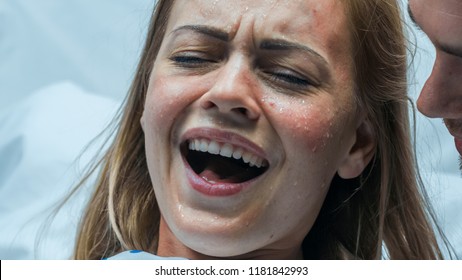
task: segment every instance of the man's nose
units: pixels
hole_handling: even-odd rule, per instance
[[[435,63],[430,76],[426,82],[417,101],[417,106],[420,112],[429,117],[434,118],[444,118],[457,119],[462,118],[462,90],[461,86],[462,72],[462,60],[454,61],[458,59],[447,54],[437,54]]]

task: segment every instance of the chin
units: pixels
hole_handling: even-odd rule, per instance
[[[203,255],[218,258],[233,258],[247,254],[267,246],[270,239],[259,232],[254,232],[249,227],[242,228],[237,225],[231,226],[218,223],[216,224],[199,225],[196,223],[189,223],[186,221],[181,221],[177,228],[172,232],[183,245],[194,251]]]

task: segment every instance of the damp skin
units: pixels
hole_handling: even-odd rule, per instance
[[[318,215],[333,176],[346,160],[354,142],[358,119],[352,84],[352,59],[349,48],[349,37],[344,10],[339,1],[176,1],[150,80],[145,107],[141,121],[145,136],[147,163],[162,216],[158,255],[197,258],[301,258],[300,245]],[[209,128],[235,133],[251,141],[265,151],[270,167],[251,187],[230,197],[208,197],[192,189],[185,175],[185,166],[180,149],[182,135],[195,128]]]

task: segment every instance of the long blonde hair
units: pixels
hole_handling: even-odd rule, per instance
[[[375,136],[378,141],[375,157],[360,177],[350,180],[344,180],[337,176],[332,181],[329,192],[316,222],[303,243],[304,257],[310,259],[378,259],[384,257],[383,246],[391,259],[433,259],[442,258],[418,183],[410,136],[406,79],[407,62],[406,57],[406,44],[399,5],[396,0],[348,0],[343,2],[350,20],[350,29],[352,33],[356,91],[358,102],[366,112],[374,127]],[[155,253],[158,245],[160,215],[147,167],[144,146],[144,138],[140,124],[150,74],[164,35],[173,0],[158,0],[153,13],[147,38],[132,85],[120,116],[115,138],[107,152],[91,169],[90,173],[100,170],[95,190],[83,218],[75,249],[75,259],[100,259],[128,249],[137,249]],[[81,186],[89,175],[82,180]]]

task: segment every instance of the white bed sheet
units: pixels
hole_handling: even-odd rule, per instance
[[[108,125],[118,107],[118,103],[106,97],[89,94],[71,83],[63,82],[38,91],[0,115],[0,259],[65,259],[70,257],[80,214],[91,189],[84,188],[61,209],[58,216],[48,222],[51,214],[81,176],[84,168],[102,144],[102,138],[93,144],[84,153],[84,147]],[[37,236],[43,226],[48,230]],[[40,246],[34,245],[38,241]]]
[[[82,168],[97,148],[97,143],[76,162],[76,159],[86,144],[102,130],[116,110],[128,87],[142,43],[153,1],[143,0],[95,0],[40,0],[2,0],[0,4],[0,259],[65,259],[71,255],[79,216],[91,189],[84,188],[71,202],[67,204],[42,236],[39,246],[35,246],[36,236],[54,206],[69,190],[81,173]],[[430,120],[417,113],[417,152],[423,175],[434,203],[443,228],[460,256],[462,256],[462,182],[458,168],[458,159],[452,139],[440,120]],[[416,31],[419,48],[414,64],[415,74],[410,75],[410,94],[415,98],[431,69],[434,54],[433,49],[425,36]]]

